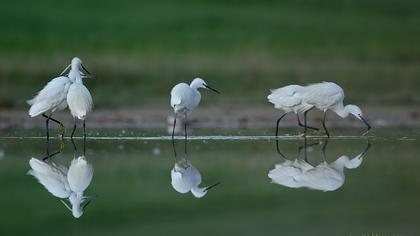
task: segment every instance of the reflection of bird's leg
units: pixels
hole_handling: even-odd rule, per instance
[[[187,111],[185,114],[185,119],[184,130],[185,136],[184,147],[184,151],[186,155],[187,153]]]
[[[71,142],[73,146],[75,153],[77,150],[77,148],[75,143],[73,139],[71,139]]]
[[[275,135],[277,139],[278,135],[279,124],[281,120],[287,113],[284,114],[280,117],[278,119],[276,123],[276,130]]]
[[[51,120],[58,124],[59,124],[59,132],[61,136],[62,139],[63,137],[65,132],[65,128],[63,124],[61,123],[63,122],[58,121],[58,120],[51,117],[53,115],[48,116],[44,114],[41,115],[49,120]]]
[[[74,124],[73,129],[71,134],[71,138],[73,141],[73,137],[76,129],[76,117],[74,117]]]
[[[58,151],[57,151],[52,154],[50,154],[49,149],[49,141],[47,142],[46,155],[42,160],[45,161],[51,157],[52,157],[63,151],[61,148],[61,146]]]
[[[327,162],[326,159],[327,161],[326,154],[326,150],[328,143],[328,139],[326,139],[323,146],[322,147],[322,151],[323,157],[325,162]]]
[[[276,145],[277,153],[285,159],[287,159],[284,154],[280,151],[279,145],[279,141],[280,140],[276,139]]]
[[[86,136],[84,136],[83,143],[83,154],[85,157],[86,149]],[[85,129],[85,121],[84,123],[84,131]]]
[[[305,126],[305,125],[301,123],[300,118],[298,113],[296,113],[297,117],[298,125],[301,127],[305,127]],[[314,130],[319,131],[319,128],[314,127],[310,126],[306,126],[307,128]]]
[[[174,114],[174,121],[172,133],[172,143],[174,154],[175,159],[177,155],[176,152],[175,145],[174,136],[176,124],[176,114]]]
[[[325,123],[326,119],[327,111],[325,111],[323,120],[322,124],[325,131],[325,133],[329,139],[330,135],[327,128]]]
[[[360,156],[360,157],[364,157],[368,151],[371,147],[372,146],[369,140],[368,140],[366,148],[364,150]]]

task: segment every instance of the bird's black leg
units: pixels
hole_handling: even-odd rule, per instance
[[[63,123],[58,120],[51,117],[52,115],[52,114],[49,116],[44,115],[46,114],[42,114],[42,116],[48,119],[53,121],[58,124],[59,124],[59,132],[61,136],[62,140],[63,139],[65,131],[65,127],[64,127]]]
[[[71,138],[73,141],[73,137],[76,129],[76,117],[74,117],[74,124],[73,129],[71,134]]]
[[[174,116],[174,121],[172,133],[172,143],[175,159],[177,155],[176,153],[175,144],[174,138],[176,123],[176,113]]]
[[[45,116],[47,115],[43,114],[44,117],[46,117],[46,135],[47,143],[47,147],[49,147],[49,124],[50,116]]]
[[[276,140],[277,140],[278,134],[279,124],[282,119],[287,113],[284,114],[280,117],[278,119],[276,123],[276,133],[275,131],[276,136]]]
[[[85,121],[84,119],[83,122],[83,130],[84,134],[83,145],[83,155],[85,155],[86,149],[86,144],[85,146],[86,140],[86,130],[85,126],[86,128]]]
[[[304,134],[306,138],[307,132],[307,127],[308,129],[307,124],[307,112],[309,111],[305,111],[304,114]]]
[[[297,115],[296,113],[297,117],[298,124],[300,127],[304,127],[305,125],[301,123],[300,118],[298,112]],[[319,131],[319,128],[317,128],[310,126],[305,126],[308,128],[314,130]]]
[[[329,139],[330,135],[327,128],[325,123],[326,119],[327,111],[326,113],[325,111],[323,120],[322,124],[326,134]]]
[[[323,146],[322,145],[322,150],[323,156],[325,163],[327,161],[326,158],[327,160],[326,155],[326,151],[328,143],[328,139],[326,139]]]
[[[185,135],[184,146],[184,152],[187,156],[187,113],[185,113],[185,117],[184,130]]]

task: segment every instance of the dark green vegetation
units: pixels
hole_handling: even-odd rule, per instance
[[[195,141],[189,143],[190,161],[201,171],[204,186],[221,180],[221,184],[202,199],[196,199],[190,194],[180,195],[170,186],[170,171],[173,166],[171,143],[167,141],[87,141],[87,155],[95,169],[93,180],[86,193],[90,195],[98,194],[99,198],[90,204],[81,219],[74,219],[61,203],[46,191],[33,177],[25,175],[30,157],[43,157],[44,140],[1,140],[0,149],[4,150],[4,159],[0,161],[0,184],[2,191],[0,198],[0,235],[7,235],[193,235],[257,235],[261,233],[276,235],[344,235],[381,234],[418,235],[420,231],[417,220],[420,191],[418,187],[420,183],[419,173],[420,161],[418,155],[420,148],[415,141],[399,140],[395,130],[379,130],[378,136],[393,134],[386,141],[380,138],[372,141],[372,146],[360,168],[345,171],[346,180],[344,185],[335,192],[322,192],[305,189],[291,189],[270,183],[266,173],[282,160],[275,151],[275,143],[264,141]],[[366,139],[352,140],[330,140],[327,149],[327,159],[330,163],[343,154],[353,158],[366,147]],[[280,141],[282,151],[291,161],[296,157],[298,148],[304,141]],[[65,152],[55,158],[57,162],[68,165],[74,153],[68,141]],[[309,161],[317,165],[322,159],[320,145],[309,150]],[[410,133],[406,129],[403,133],[405,137],[417,137],[420,131],[414,130]],[[153,155],[153,149],[160,149],[160,155]],[[81,140],[76,143],[81,149]],[[178,151],[183,150],[180,142]],[[55,139],[50,145],[57,144]]]
[[[326,80],[339,82],[345,89],[349,101],[379,104],[419,103],[420,42],[420,2],[411,0],[321,1],[169,1],[161,0],[149,2],[129,0],[113,1],[62,1],[0,0],[0,107],[25,107],[24,100],[29,98],[50,79],[64,68],[75,54],[82,58],[99,79],[86,82],[93,93],[97,107],[146,106],[167,106],[170,88],[178,81],[190,81],[194,76],[201,76],[223,92],[226,96],[214,97],[208,103],[226,105],[247,103],[258,105],[263,103],[269,88],[277,87],[290,83],[306,83]]]

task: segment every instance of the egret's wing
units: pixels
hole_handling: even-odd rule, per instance
[[[73,115],[78,117],[80,119],[84,119],[87,113],[91,111],[93,107],[93,100],[91,95],[89,91],[83,84],[73,83],[70,87],[68,91],[67,98],[67,102],[70,110]]]
[[[300,104],[302,100],[300,93],[301,92],[303,87],[298,85],[290,85],[284,87],[273,90],[271,90],[272,93],[267,97],[269,101],[270,102],[274,104],[276,108],[290,108],[296,106]]]
[[[318,165],[318,166],[304,173],[301,181],[304,186],[311,189],[323,191],[334,191],[341,187],[344,183],[344,175],[336,170],[332,168],[327,165]]]
[[[35,158],[31,158],[29,162],[31,168],[28,172],[28,174],[33,176],[52,194],[57,197],[62,198],[68,198],[71,193],[67,180],[66,175],[67,168],[53,164],[49,164],[43,161],[39,160]]]
[[[70,84],[70,79],[64,76],[59,77],[55,78],[48,82],[46,86],[40,91],[38,93],[33,99],[27,101],[28,104],[31,105],[29,112],[29,115],[33,117],[54,109],[55,107],[62,106],[62,104],[66,102],[66,97]]]
[[[337,85],[333,83],[325,82],[321,83],[309,85],[304,89],[303,96],[304,101],[309,104],[319,107],[327,108],[336,104],[339,102],[343,101],[344,97],[344,93],[342,89]]]
[[[190,108],[191,106],[191,102],[193,101],[190,101],[193,96],[193,91],[189,85],[185,83],[182,83],[178,84],[172,89],[171,94],[171,105],[174,109],[175,106],[181,106],[186,108]]]

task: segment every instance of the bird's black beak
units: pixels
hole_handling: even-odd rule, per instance
[[[364,122],[367,127],[367,132],[366,130],[365,135],[371,128],[371,127],[364,117],[360,116],[359,116],[362,121]]]
[[[221,94],[219,91],[213,88],[212,88],[209,86],[205,84],[204,85],[205,87],[210,90],[219,94]]]
[[[82,207],[82,211],[84,211],[87,206],[91,203],[91,200],[88,200]]]
[[[205,188],[203,191],[206,192],[213,188],[214,187],[215,187],[221,183],[219,182],[218,182],[214,184]]]
[[[87,75],[91,75],[91,73],[85,68],[83,64],[81,64],[81,66],[84,71],[84,73],[85,71]]]

